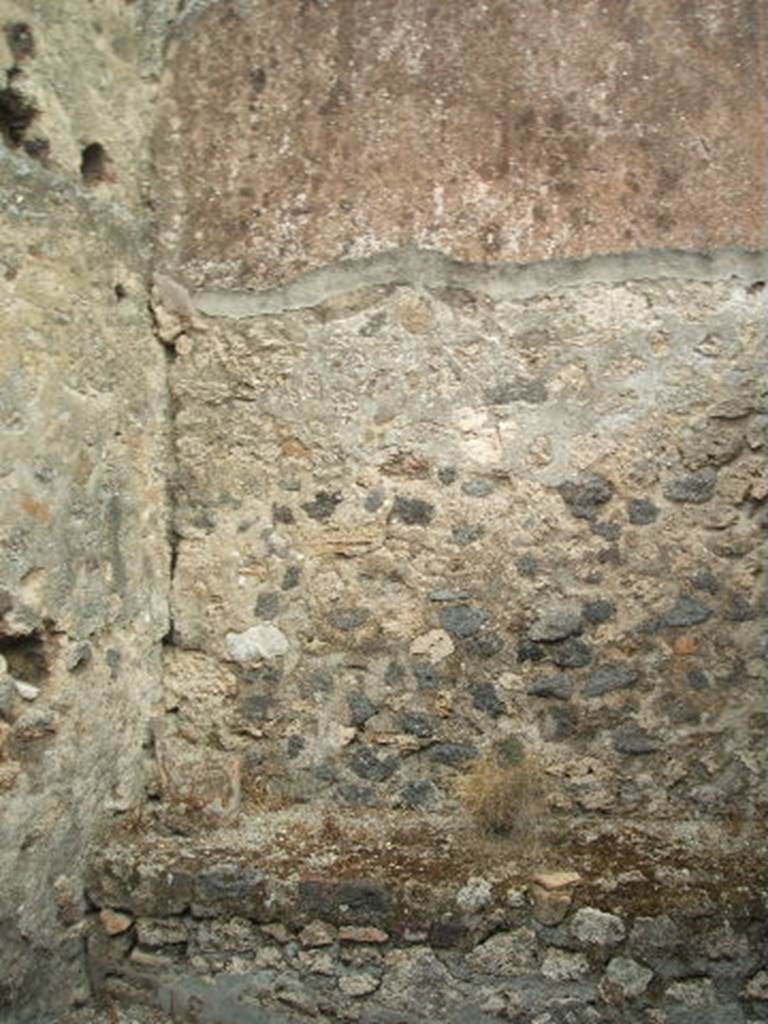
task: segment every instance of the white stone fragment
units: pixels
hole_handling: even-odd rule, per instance
[[[19,696],[28,701],[33,701],[40,695],[40,689],[34,685],[15,679],[14,682],[15,687]]]
[[[542,975],[552,981],[566,981],[577,980],[587,975],[590,969],[588,959],[582,953],[573,953],[551,948],[547,953],[541,966]]]
[[[764,1001],[768,1001],[768,971],[762,969],[750,979],[744,990],[744,995],[748,998]]]
[[[492,898],[492,887],[486,879],[473,875],[457,893],[456,902],[460,909],[468,913],[474,913],[480,911],[490,903]]]
[[[454,650],[454,645],[448,633],[442,629],[434,629],[414,639],[410,646],[410,654],[416,657],[426,657],[431,663],[435,664],[452,654]]]
[[[595,908],[587,907],[577,911],[571,922],[571,930],[575,937],[585,943],[602,946],[613,945],[622,941],[625,936],[625,928],[621,919],[615,915],[601,911]]]
[[[380,980],[374,975],[363,973],[356,973],[358,974],[346,975],[339,978],[338,984],[341,991],[345,994],[354,997],[359,997],[369,994],[377,989],[380,984]]]
[[[232,632],[226,634],[226,642],[229,653],[235,661],[242,662],[272,658],[285,655],[289,648],[289,643],[287,638],[281,630],[270,624],[261,624],[252,627],[240,633]]]
[[[688,1008],[713,1005],[716,1001],[714,983],[710,978],[698,978],[674,983],[667,988],[665,995]]]
[[[616,991],[622,998],[627,999],[635,998],[645,992],[653,977],[653,972],[629,957],[615,957],[609,963],[601,985],[601,991],[610,996],[612,991]]]
[[[195,313],[195,309],[190,294],[184,286],[167,275],[156,272],[153,281],[156,299],[166,310],[191,319]]]

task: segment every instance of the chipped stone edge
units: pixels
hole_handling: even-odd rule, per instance
[[[518,300],[586,285],[626,283],[630,281],[663,279],[711,282],[734,279],[743,283],[765,278],[768,273],[768,250],[748,250],[736,247],[725,247],[706,252],[675,250],[641,250],[629,253],[595,255],[580,259],[556,259],[524,264],[513,263],[481,264],[459,262],[437,251],[409,248],[393,249],[362,260],[341,261],[309,272],[288,284],[260,291],[200,289],[192,297],[195,309],[204,316],[239,319],[267,315],[316,306],[335,296],[367,287],[406,285],[434,288],[456,287],[483,294],[492,299]]]

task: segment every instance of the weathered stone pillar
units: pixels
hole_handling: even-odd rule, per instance
[[[82,870],[96,827],[139,802],[150,706],[159,698],[159,641],[167,629],[168,547],[166,533],[167,416],[166,355],[155,337],[147,307],[151,224],[147,203],[148,135],[161,37],[141,39],[139,9],[119,1],[5,2],[0,3],[0,132],[0,668],[0,1020],[14,1023],[55,1018],[89,996],[84,967],[85,930]],[[162,4],[155,4],[155,28],[163,28]]]

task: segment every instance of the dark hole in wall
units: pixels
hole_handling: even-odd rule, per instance
[[[748,286],[747,290],[748,294],[752,295],[759,294],[765,289],[766,282],[762,280],[757,280]]]
[[[34,36],[28,24],[21,22],[12,22],[5,25],[5,36],[12,55],[16,63],[34,56],[35,50]]]
[[[24,134],[38,112],[34,105],[28,100],[16,89],[10,86],[0,90],[0,132],[7,145],[13,148],[18,148],[24,140]]]
[[[108,169],[109,159],[105,149],[100,143],[96,142],[83,147],[81,154],[81,177],[84,184],[94,184],[109,179]]]
[[[24,636],[0,637],[0,654],[7,660],[9,672],[18,679],[33,684],[39,684],[45,681],[48,675],[48,664],[46,656],[45,641],[41,633],[36,631]]]

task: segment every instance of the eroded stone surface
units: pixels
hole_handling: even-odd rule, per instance
[[[519,880],[467,870],[425,921],[417,887],[395,888],[443,865],[444,837],[425,825],[438,812],[464,822],[455,784],[473,768],[535,766],[537,801],[565,815],[705,819],[762,814],[765,663],[758,538],[765,523],[765,263],[733,248],[765,243],[757,10],[748,0],[620,5],[313,2],[13,3],[2,14],[2,302],[0,614],[0,790],[2,794],[0,1016],[36,1023],[88,998],[82,953],[87,939],[93,981],[108,999],[145,1001],[167,971],[223,972],[234,1002],[209,1007],[222,1020],[243,1002],[317,1016],[380,995],[390,1013],[470,1020],[481,999],[491,1014],[596,1018],[595,1001],[636,1001],[644,1022],[663,1012],[739,1020],[765,998],[748,922],[764,916],[756,873],[741,890],[699,891],[687,865],[646,869],[617,928],[611,887],[631,884],[609,874],[577,904],[569,889],[533,891],[532,922]],[[87,912],[81,869],[96,824],[118,814],[127,832],[221,830],[247,811],[295,806],[329,810],[291,918],[290,884],[214,843],[202,859],[115,858],[90,888],[114,935]],[[375,815],[415,810],[432,849],[382,880],[401,846],[367,846],[356,877],[326,878],[338,803]],[[304,948],[297,937],[314,917],[329,942]],[[462,982],[464,946],[478,959],[477,988]],[[159,212],[158,265],[150,272],[151,206]],[[146,142],[159,86],[154,166]],[[522,971],[531,987],[525,1001],[509,986]],[[193,991],[178,1013],[218,994]]]
[[[439,250],[466,261],[531,260],[658,247],[705,249],[725,244],[762,245],[765,237],[762,152],[752,129],[761,123],[758,9],[747,0],[682,8],[672,0],[599,8],[586,0],[563,5],[440,3],[305,3],[282,0],[265,5],[218,3],[194,7],[182,23],[170,54],[156,139],[163,264],[195,285],[262,287],[338,260],[410,245]],[[412,295],[401,306],[402,322],[415,338],[431,329],[430,307]],[[530,398],[539,392],[513,385]]]
[[[496,758],[511,736],[545,768],[563,807],[619,813],[717,813],[718,794],[755,792],[758,773],[745,753],[758,743],[746,721],[760,710],[757,601],[760,561],[757,522],[748,512],[759,499],[763,459],[743,442],[755,414],[724,422],[715,415],[725,401],[762,408],[761,378],[747,369],[766,343],[763,301],[747,281],[640,280],[616,284],[582,282],[521,298],[505,284],[484,291],[490,272],[479,273],[463,291],[409,284],[346,292],[302,308],[204,322],[193,350],[172,363],[179,488],[174,520],[178,538],[173,601],[175,646],[165,652],[175,727],[211,750],[223,745],[242,757],[244,787],[269,800],[323,799],[361,807],[453,807],[455,778],[472,761]],[[712,501],[699,504],[668,497],[668,485],[688,473],[675,442],[682,424],[704,419],[743,439],[718,471]],[[280,637],[270,659],[257,644],[233,665],[233,636]],[[721,335],[742,371],[696,350],[698,342]],[[531,404],[501,386],[534,375],[546,392]],[[551,460],[532,459],[523,439],[548,436]],[[430,311],[416,334],[402,323],[402,306]],[[649,501],[659,515],[634,522],[631,501]],[[704,577],[716,579],[716,594],[696,589]],[[728,514],[710,519],[709,506],[717,499]]]
[[[82,869],[97,826],[142,801],[149,712],[161,699],[159,645],[168,628],[167,605],[170,556],[167,540],[167,358],[155,337],[147,305],[148,221],[142,186],[148,155],[149,107],[155,88],[141,75],[157,65],[143,64],[140,8],[108,0],[92,6],[66,0],[52,6],[15,0],[3,4],[0,20],[1,111],[0,190],[0,647],[16,684],[12,693],[0,678],[0,815],[3,837],[0,847],[0,1019],[36,1024],[88,999],[88,982],[83,963],[84,933],[73,911],[82,900]],[[28,125],[8,126],[18,96],[37,111]],[[98,143],[104,154],[100,169],[88,161],[85,150]],[[66,880],[67,901],[56,900],[53,883]],[[27,40],[22,52],[12,40]]]

